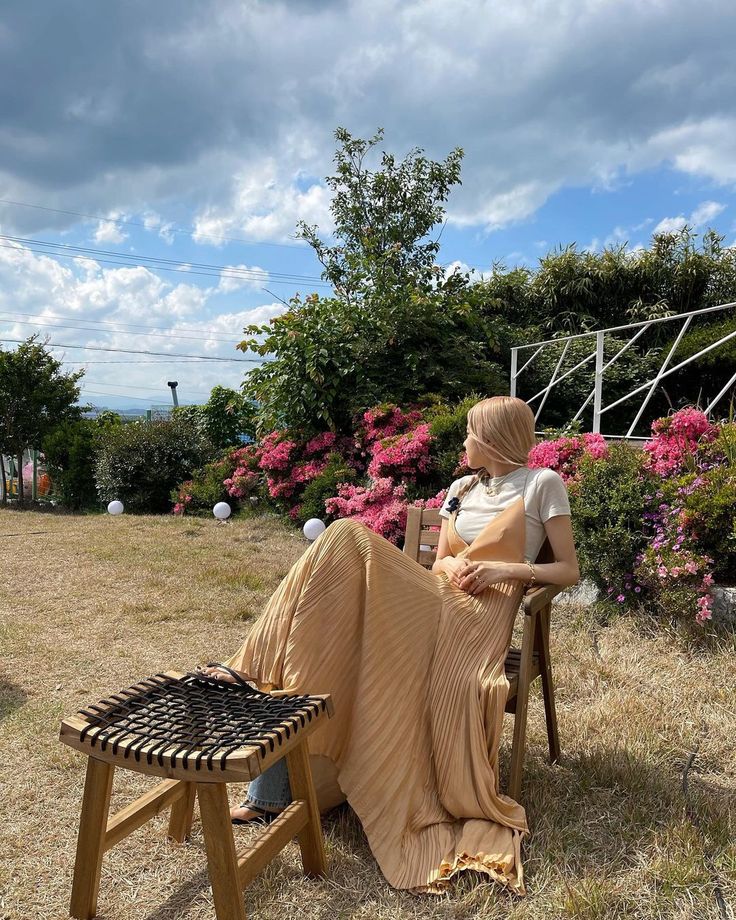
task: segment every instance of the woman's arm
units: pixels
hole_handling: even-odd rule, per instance
[[[438,575],[446,573],[451,584],[458,584],[459,579],[469,564],[467,559],[457,559],[451,552],[447,535],[447,519],[442,519],[440,534],[435,560],[432,565],[431,571]]]
[[[574,543],[570,515],[556,515],[543,524],[555,559],[553,563],[533,564],[536,583],[568,586],[578,583],[580,574]],[[458,587],[472,594],[480,593],[492,584],[511,579],[518,579],[526,583],[530,578],[532,572],[526,563],[508,563],[507,562],[475,562],[470,564],[459,580]]]
[[[545,530],[555,561],[551,563],[534,564],[535,579],[539,583],[566,586],[577,584],[580,578],[580,572],[575,548],[570,515],[564,515],[553,516],[544,525]],[[513,566],[518,569],[520,573],[510,577],[520,578],[525,581],[529,579],[530,571],[529,566],[525,563],[520,566]]]

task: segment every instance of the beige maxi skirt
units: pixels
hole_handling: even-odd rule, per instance
[[[360,820],[371,849],[388,883],[397,888],[439,893],[457,873],[470,868],[486,874],[518,894],[525,894],[520,845],[528,831],[524,807],[499,791],[498,749],[508,688],[504,665],[522,589],[520,581],[502,582],[473,597],[417,564],[388,541],[357,522],[342,519],[332,524],[302,555],[276,590],[239,651],[227,663],[256,681],[260,689],[332,694],[335,716],[309,738],[313,760],[330,763],[338,800],[345,798]],[[523,503],[504,511],[469,548],[450,527],[456,554],[523,558]]]

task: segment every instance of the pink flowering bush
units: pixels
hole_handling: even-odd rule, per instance
[[[713,582],[736,583],[736,424],[713,425],[701,411],[688,407],[652,424],[652,439],[641,448],[624,443],[608,444],[600,434],[576,434],[542,441],[529,452],[529,467],[551,467],[565,480],[570,495],[576,544],[583,574],[594,579],[610,602],[619,608],[644,607],[662,615],[688,619],[702,625],[711,618]],[[424,408],[385,404],[366,411],[357,421],[352,437],[325,432],[306,437],[292,431],[272,431],[258,443],[234,450],[197,473],[172,495],[175,513],[210,512],[213,503],[224,498],[236,508],[258,498],[300,523],[310,516],[328,519],[354,518],[397,545],[403,538],[409,506],[440,508],[451,480],[470,472],[462,446],[470,398],[454,408],[437,403]]]
[[[329,499],[325,502],[327,513],[336,518],[352,518],[362,523],[391,542],[398,543],[405,531],[408,505],[405,485],[395,483],[389,476],[372,481],[370,486],[343,485],[339,487],[337,496]]]
[[[672,415],[656,420],[652,425],[652,439],[643,446],[648,455],[648,467],[663,477],[676,475],[693,468],[695,455],[699,448],[715,439],[718,430],[701,410],[690,407],[680,410]]]
[[[353,463],[354,445],[352,439],[338,436],[332,432],[324,432],[304,442],[285,432],[276,431],[265,437],[255,449],[254,454],[257,467],[265,475],[265,482],[269,497],[274,500],[296,520],[300,519],[300,512],[292,509],[300,503],[300,498],[306,486],[324,473],[333,454],[344,455],[348,464]]]
[[[431,466],[430,450],[432,442],[429,425],[425,423],[418,425],[406,433],[384,438],[374,442],[371,448],[371,460],[368,466],[368,475],[374,479],[389,477],[401,480],[414,480],[428,472]]]
[[[362,419],[359,434],[367,445],[386,438],[391,438],[409,431],[418,425],[422,420],[422,413],[420,409],[414,407],[405,410],[393,404],[382,404],[364,412]]]
[[[406,486],[401,483],[397,484],[389,477],[383,477],[372,481],[368,486],[361,486],[346,484],[339,487],[337,496],[329,499],[325,503],[328,514],[335,518],[350,518],[355,519],[394,544],[399,543],[404,537],[409,504],[406,495]],[[446,495],[446,489],[437,494],[426,499],[419,499],[410,504],[425,508],[440,508]]]
[[[577,477],[579,471],[580,463],[584,456],[588,456],[595,460],[606,457],[608,453],[608,445],[603,436],[599,434],[586,433],[584,434],[558,438],[554,440],[543,441],[534,446],[529,453],[528,464],[531,468],[547,467],[554,470],[567,482]]]
[[[257,461],[257,453],[254,446],[250,445],[233,451],[228,454],[228,460],[235,466],[230,475],[223,480],[223,484],[230,498],[241,500],[254,494],[258,490],[260,483]]]

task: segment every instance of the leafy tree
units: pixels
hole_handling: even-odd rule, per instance
[[[94,474],[95,455],[106,432],[111,427],[119,426],[123,422],[117,413],[106,411],[91,419],[67,420],[53,430],[43,441],[42,448],[54,487],[54,491],[63,506],[76,511],[95,506],[98,500]]]
[[[379,169],[371,170],[366,163],[369,155],[383,139],[382,128],[369,140],[353,137],[344,127],[334,133],[339,145],[334,158],[336,172],[325,179],[333,194],[331,209],[335,224],[336,245],[329,245],[320,239],[317,227],[298,222],[298,236],[310,244],[324,267],[323,277],[330,282],[339,298],[348,301],[374,295],[383,296],[394,291],[403,292],[406,288],[431,286],[437,277],[436,258],[439,248],[439,238],[431,239],[430,234],[444,217],[444,204],[453,186],[459,183],[463,151],[458,146],[441,163],[427,159],[419,148],[414,148],[400,161],[385,151],[381,155]]]
[[[62,362],[53,357],[42,343],[36,342],[37,336],[32,336],[12,351],[0,350],[0,451],[15,456],[21,470],[24,449],[40,449],[44,438],[63,421],[80,417],[81,408],[77,404],[80,392],[77,383],[85,372],[62,373]],[[19,475],[19,504],[24,502],[22,475]]]
[[[349,433],[355,413],[382,402],[413,402],[429,394],[438,394],[453,402],[475,388],[487,393],[501,392],[507,387],[494,357],[500,347],[491,325],[470,303],[468,277],[457,272],[448,278],[435,263],[440,241],[430,238],[431,231],[443,220],[445,202],[453,185],[459,182],[462,151],[456,148],[443,162],[431,161],[415,148],[400,162],[384,151],[377,171],[368,170],[365,158],[382,139],[382,131],[368,141],[353,138],[345,129],[337,130],[336,174],[327,180],[334,193],[332,207],[337,243],[331,247],[319,240],[316,228],[300,225],[300,235],[311,244],[325,268],[323,275],[335,287],[336,297],[321,298],[316,295],[292,299],[288,311],[264,326],[250,326],[240,347],[275,359],[251,371],[244,384],[244,395],[259,403],[258,422],[261,429],[292,427],[306,431],[331,430]]]
[[[412,403],[430,394],[438,394],[453,402],[473,389],[489,394],[504,392],[507,386],[499,366],[492,358],[499,348],[488,324],[471,309],[461,296],[450,296],[444,288],[432,292],[410,291],[392,304],[376,304],[369,311],[354,302],[310,296],[264,326],[250,326],[245,332],[265,336],[263,340],[248,339],[243,345],[261,354],[273,354],[276,358],[251,371],[244,384],[245,394],[259,402],[258,416],[260,429],[295,428],[305,433],[327,429],[346,434],[352,432],[355,414],[381,402]]]
[[[236,390],[218,385],[212,389],[208,402],[203,405],[189,405],[177,407],[174,411],[175,416],[186,419],[200,431],[218,450],[242,444],[241,434],[254,438],[256,406]]]

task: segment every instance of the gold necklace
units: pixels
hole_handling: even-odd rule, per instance
[[[484,477],[481,482],[486,493],[490,496],[496,496],[499,492],[506,479],[511,475],[517,471],[513,470],[508,473],[500,477]],[[497,479],[496,484],[491,480]]]

